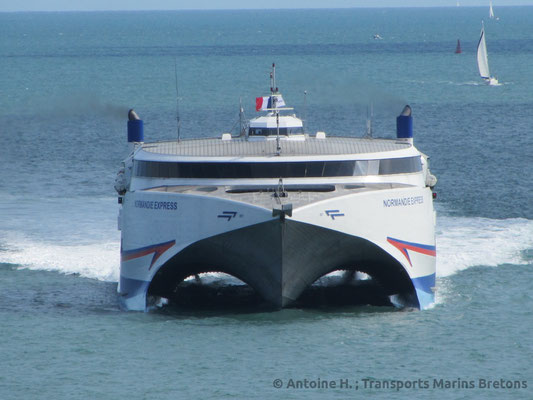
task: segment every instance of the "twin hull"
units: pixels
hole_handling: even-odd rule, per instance
[[[274,207],[258,205],[245,195],[222,196],[152,190],[140,190],[125,193],[119,223],[122,232],[119,292],[122,306],[130,310],[146,310],[148,297],[169,297],[181,281],[192,275],[204,272],[224,272],[236,277],[249,285],[265,300],[277,308],[288,306],[298,298],[306,288],[322,276],[336,270],[355,270],[367,273],[381,285],[394,302],[406,306],[426,308],[434,302],[434,295],[436,255],[434,230],[435,220],[430,187],[406,187],[347,192],[294,207],[292,213],[272,212]],[[272,203],[289,204],[294,194],[289,193],[288,197],[272,199]]]

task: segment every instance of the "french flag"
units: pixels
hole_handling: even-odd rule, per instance
[[[271,105],[272,105],[271,96],[266,96],[268,97],[256,97],[256,111],[259,111],[268,109],[272,108]]]
[[[276,108],[278,107],[282,107],[286,105],[281,95],[272,95],[274,96],[261,97],[257,97],[256,100],[256,111],[258,111]]]

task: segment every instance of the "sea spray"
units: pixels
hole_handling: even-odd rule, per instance
[[[506,219],[502,220],[478,218],[440,216],[437,220],[437,278],[447,277],[474,266],[483,266],[496,267],[503,264],[511,264],[525,265],[529,264],[527,254],[533,247],[533,221],[525,219]],[[0,262],[20,265],[24,268],[56,271],[67,274],[78,274],[84,277],[107,281],[118,281],[120,243],[117,230],[117,239],[111,239],[108,231],[101,233],[108,240],[98,241],[94,238],[98,235],[92,234],[93,242],[89,243],[79,237],[69,242],[58,244],[50,244],[46,237],[32,238],[3,234],[2,241],[6,245],[0,253]],[[206,274],[202,276],[207,282],[218,281],[228,284],[236,284],[234,277],[223,274]]]
[[[525,219],[493,219],[474,217],[456,217],[442,216],[437,219],[436,239],[437,243],[437,277],[445,277],[474,266],[487,266],[494,267],[504,264],[513,264],[524,265],[528,263],[525,253],[533,247],[533,221]]]

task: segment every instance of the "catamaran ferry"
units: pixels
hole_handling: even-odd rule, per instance
[[[182,139],[144,144],[143,123],[132,109],[129,114],[128,137],[133,152],[122,162],[115,185],[119,198],[118,226],[121,231],[121,261],[118,291],[121,304],[126,310],[147,310],[150,306],[173,296],[186,278],[208,272],[222,272],[235,277],[247,284],[266,302],[277,308],[291,306],[311,284],[333,271],[358,271],[375,281],[395,305],[425,309],[434,302],[436,259],[433,189],[437,179],[430,173],[427,157],[413,146],[411,109],[407,105],[397,119],[397,137],[393,139],[338,137],[321,132],[310,134],[304,131],[302,120],[291,114],[275,84],[275,71],[273,67],[270,95],[256,99],[256,108],[265,114],[249,121],[249,125],[239,137],[225,133],[216,138]]]

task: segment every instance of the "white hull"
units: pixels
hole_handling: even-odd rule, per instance
[[[237,277],[251,286],[274,307],[285,307],[298,298],[302,291],[323,275],[339,269],[354,269],[378,278],[389,294],[408,306],[426,308],[434,302],[435,262],[434,215],[431,190],[426,187],[400,187],[388,189],[383,184],[373,188],[370,184],[367,189],[339,190],[339,195],[312,194],[318,199],[292,209],[292,217],[284,213],[273,216],[273,209],[282,207],[255,206],[254,196],[236,193],[234,201],[212,193],[204,195],[194,190],[189,193],[177,193],[146,191],[129,192],[124,196],[121,220],[122,238],[121,269],[119,291],[122,305],[128,310],[146,310],[148,296],[167,297],[179,282],[191,275],[204,272],[225,272]],[[290,193],[281,203],[298,203],[305,194]]]
[[[493,77],[488,77],[490,78],[484,78],[485,83],[490,86],[498,86],[500,85],[499,80]]]

